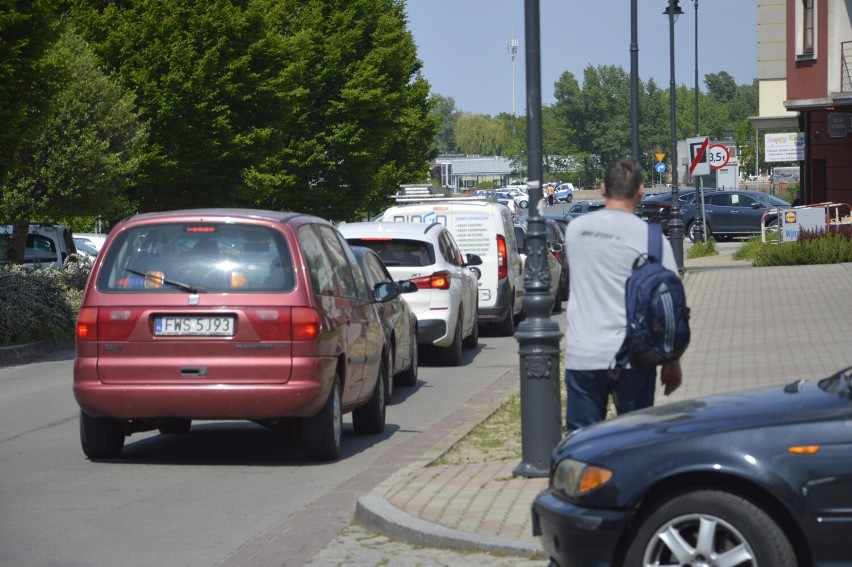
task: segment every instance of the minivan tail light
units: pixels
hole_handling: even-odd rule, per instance
[[[280,307],[282,308],[253,308],[245,310],[247,317],[251,323],[253,328],[261,340],[290,340],[290,308]]]
[[[503,279],[507,277],[508,271],[508,266],[507,249],[505,237],[502,235],[498,235],[497,238],[498,264],[498,279]]]
[[[80,341],[98,341],[97,324],[98,308],[88,307],[80,308],[77,319],[76,330],[76,338]]]
[[[293,307],[291,319],[292,339],[296,341],[316,340],[320,335],[322,324],[319,314],[314,308],[298,307]]]
[[[115,308],[103,308],[97,308],[97,340],[104,341],[124,341],[128,339],[142,312],[142,309]]]
[[[437,289],[446,290],[450,289],[451,275],[449,271],[439,271],[430,275],[411,279],[410,281],[414,282],[419,289]]]

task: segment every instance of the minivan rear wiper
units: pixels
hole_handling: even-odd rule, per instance
[[[160,281],[164,285],[168,285],[176,288],[191,294],[197,294],[201,289],[199,287],[157,276],[149,276],[148,274],[125,267],[125,271],[130,273],[147,279],[151,278],[151,279]]]

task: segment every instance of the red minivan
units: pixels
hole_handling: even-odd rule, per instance
[[[272,428],[296,424],[308,459],[335,460],[341,452],[342,414],[352,411],[355,432],[377,434],[384,431],[388,352],[375,304],[399,296],[399,285],[389,282],[370,289],[350,247],[330,222],[307,214],[237,209],[201,209],[136,215],[114,227],[94,265],[78,316],[73,391],[80,408],[80,434],[83,451],[91,459],[118,457],[127,435],[157,429],[164,434],[188,432],[193,420],[249,420]]]

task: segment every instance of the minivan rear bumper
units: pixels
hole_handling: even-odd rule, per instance
[[[278,384],[241,382],[233,384],[208,382],[202,377],[187,378],[183,383],[104,384],[97,377],[97,357],[76,357],[74,367],[73,393],[81,409],[91,416],[126,419],[135,418],[238,419],[250,420],[283,417],[311,417],[317,414],[326,402],[334,380],[337,362],[335,358],[294,358],[292,375],[287,382]]]

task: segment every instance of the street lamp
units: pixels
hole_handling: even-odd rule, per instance
[[[632,158],[640,160],[639,149],[639,145],[638,122],[639,118],[638,85],[638,47],[637,0],[631,0],[631,41],[630,45],[631,63],[631,138]]]
[[[520,374],[522,461],[513,470],[514,476],[535,477],[548,477],[551,451],[560,442],[562,431],[561,416],[560,343],[562,334],[557,323],[550,318],[554,300],[548,291],[551,281],[547,261],[549,253],[546,240],[546,226],[543,214],[542,189],[543,162],[541,108],[541,72],[539,0],[525,0],[525,48],[527,103],[527,135],[529,203],[528,229],[526,237],[527,261],[524,272],[525,293],[523,303],[527,318],[519,324],[515,337],[519,344]]]
[[[668,6],[664,12],[669,21],[670,43],[670,105],[671,139],[672,187],[672,201],[669,225],[669,237],[679,272],[683,270],[683,249],[684,227],[678,192],[677,151],[677,133],[675,67],[675,44],[674,25],[677,17],[684,13],[679,5],[679,0],[668,0]]]

